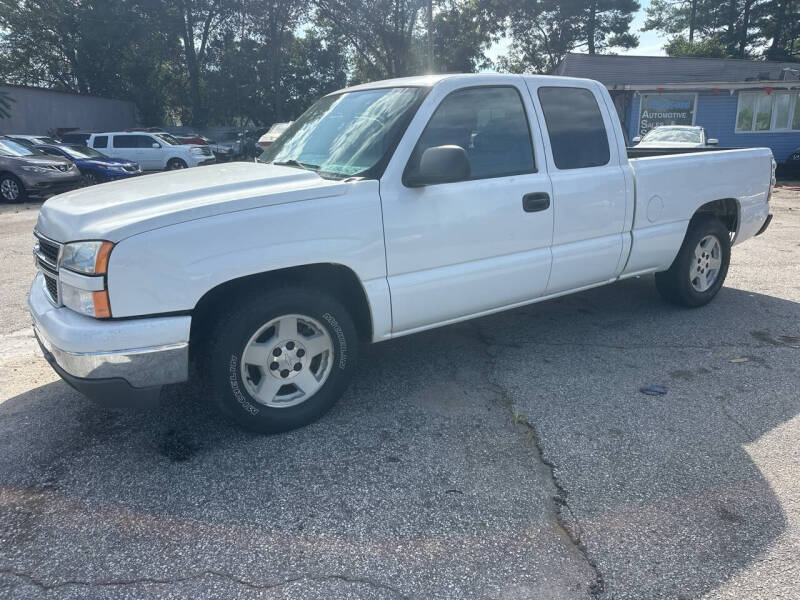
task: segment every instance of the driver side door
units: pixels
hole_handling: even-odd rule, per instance
[[[434,87],[407,130],[381,180],[380,190],[383,212],[388,282],[391,294],[393,334],[403,334],[524,303],[543,295],[550,273],[553,218],[550,180],[546,170],[541,140],[530,96],[519,78],[509,77],[506,83],[466,88],[448,80]],[[414,167],[425,148],[455,144],[465,149],[471,166],[468,179],[413,188],[404,184],[403,172]]]

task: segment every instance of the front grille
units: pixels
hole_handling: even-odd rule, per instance
[[[123,165],[123,169],[128,172],[135,172],[139,169],[137,168],[138,167],[125,165],[124,167]]]
[[[203,155],[210,156],[212,153],[210,149],[206,146],[202,146],[201,149]]]
[[[48,294],[53,302],[58,303],[58,280],[44,271],[42,271],[44,275],[45,286]]]
[[[57,268],[58,260],[60,249],[59,245],[50,241],[40,237],[39,240],[39,250],[44,257],[52,266]]]
[[[38,231],[34,230],[34,236],[38,239],[34,252],[38,269],[41,271],[44,277],[45,288],[52,303],[58,306],[60,305],[58,278],[59,260],[62,245],[41,235]]]

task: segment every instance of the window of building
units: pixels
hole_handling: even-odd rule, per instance
[[[565,87],[541,87],[538,92],[549,135],[554,162],[558,169],[571,169],[606,165],[610,159],[610,149],[606,130],[601,111],[591,91],[583,88]]]
[[[800,93],[792,91],[774,91],[769,94],[765,92],[740,92],[739,97],[736,122],[736,132],[764,132],[794,130],[800,130]]]
[[[428,123],[417,144],[409,162],[408,169],[416,168],[424,151],[431,147],[446,145],[458,145],[466,151],[470,165],[471,179],[490,178],[535,172],[532,143],[526,114],[519,92],[514,87],[499,86],[495,87],[478,87],[454,91],[441,102]]]

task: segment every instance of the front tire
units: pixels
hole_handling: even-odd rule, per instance
[[[358,338],[351,316],[337,299],[324,292],[298,286],[288,286],[266,293],[256,293],[247,297],[216,323],[207,352],[205,370],[215,403],[225,414],[244,427],[262,433],[282,432],[310,424],[325,414],[345,391],[354,371],[358,350]]]
[[[26,197],[26,191],[21,181],[15,176],[9,173],[0,175],[0,199],[5,202],[10,203],[16,203],[23,202]]]
[[[664,299],[676,305],[688,307],[697,307],[705,305],[713,299],[722,287],[729,267],[731,253],[730,234],[724,225],[716,218],[709,215],[699,215],[691,221],[686,235],[678,254],[667,271],[656,273],[655,280],[657,289]]]
[[[183,160],[179,158],[173,158],[168,161],[166,168],[166,170],[179,170],[188,168],[187,163]]]

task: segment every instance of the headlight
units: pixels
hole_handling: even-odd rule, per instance
[[[50,169],[44,167],[34,166],[23,166],[20,168],[24,171],[34,173],[46,173],[50,172]]]
[[[84,242],[75,242],[66,244],[63,248],[60,266],[81,273],[91,275],[106,273],[108,262],[108,258],[113,246],[112,242],[102,241],[86,241]]]
[[[190,152],[193,154],[203,154],[203,149],[198,147],[193,147],[195,148],[191,148]]]

